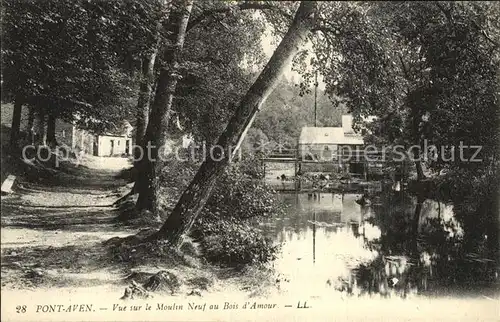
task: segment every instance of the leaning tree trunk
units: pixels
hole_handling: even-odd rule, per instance
[[[213,158],[209,158],[202,164],[194,178],[179,200],[174,209],[162,227],[150,238],[166,240],[174,247],[179,247],[182,242],[182,236],[189,231],[194,222],[207,201],[217,180],[231,160],[231,147],[240,143],[247,128],[251,125],[251,121],[267,97],[272,91],[283,73],[299,49],[300,45],[304,42],[314,23],[314,14],[317,4],[313,1],[302,1],[300,6],[290,27],[283,39],[262,72],[241,101],[225,130],[220,136],[217,143],[224,151],[216,149]]]
[[[12,121],[10,139],[10,146],[13,150],[17,150],[18,146],[17,147],[20,135],[20,127],[22,110],[23,100],[21,95],[17,95],[14,104],[13,114]]]
[[[154,197],[156,194],[153,189],[154,189],[155,183],[151,181],[154,176],[151,164],[147,164],[146,162],[134,162],[134,178],[135,184],[131,191],[125,196],[119,199],[116,203],[133,194],[140,193],[136,206],[137,210],[148,209],[152,210]],[[246,3],[237,6],[239,10],[250,9],[271,9],[274,7],[268,4]],[[203,15],[203,18],[199,17],[196,19],[190,19],[186,31],[187,32],[207,17],[207,15]],[[142,114],[138,118],[137,133],[140,133],[141,137],[144,138],[143,128],[145,132],[148,123],[147,120],[142,128],[142,122],[138,119],[143,117]],[[138,138],[136,138],[136,144],[142,147],[142,151],[146,151],[145,140],[140,143]],[[153,84],[151,92],[155,92],[158,85],[158,79]],[[140,156],[140,149],[136,149],[134,154],[136,161]],[[157,27],[158,39],[162,28],[161,23]],[[229,7],[220,12],[230,11]],[[149,116],[144,116],[144,119],[148,120]],[[156,167],[161,169],[161,164]],[[157,51],[159,47],[159,42],[156,49]],[[209,14],[213,14],[216,12],[212,12]],[[150,116],[152,111],[149,111]],[[139,107],[139,114],[141,110]]]
[[[164,55],[163,62],[167,67],[161,70],[159,77],[153,104],[152,103],[150,117],[145,136],[144,142],[151,145],[150,154],[149,156],[147,150],[139,166],[140,173],[137,184],[139,192],[139,197],[136,205],[139,210],[146,209],[158,212],[158,203],[159,197],[158,193],[159,177],[163,163],[159,157],[158,152],[160,147],[164,146],[166,142],[166,133],[170,111],[171,111],[173,98],[179,77],[178,73],[180,57],[184,43],[187,27],[193,3],[193,0],[176,0],[172,7],[167,24],[165,28],[166,34],[170,35]]]

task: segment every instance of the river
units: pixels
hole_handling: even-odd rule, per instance
[[[468,236],[454,214],[452,205],[429,200],[418,202],[416,198],[402,192],[387,191],[369,199],[368,205],[361,206],[356,201],[362,198],[360,194],[312,193],[280,193],[279,197],[286,209],[284,214],[277,217],[269,218],[260,224],[265,234],[281,246],[281,250],[273,265],[278,275],[277,282],[282,290],[291,294],[306,294],[317,298],[335,291],[342,296],[358,296],[362,295],[384,297],[444,296],[491,297],[498,293],[498,262],[487,256],[488,251],[480,248],[481,239],[471,243],[466,240]]]

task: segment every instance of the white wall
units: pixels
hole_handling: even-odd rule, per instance
[[[107,136],[103,135],[98,137],[98,156],[120,155],[126,153],[127,141],[129,142],[129,149],[128,153],[131,154],[132,144],[132,138],[123,137]],[[111,144],[113,140],[114,144]],[[113,149],[111,148],[113,145]]]

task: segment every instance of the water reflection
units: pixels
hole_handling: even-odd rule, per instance
[[[380,233],[377,228],[366,221],[372,214],[368,208],[363,209],[355,201],[362,196],[353,194],[342,194],[323,193],[313,195],[303,194],[281,194],[282,201],[289,207],[283,217],[270,220],[263,228],[269,236],[282,243],[282,254],[274,263],[276,270],[282,274],[284,280],[291,281],[282,287],[295,288],[301,292],[306,285],[312,295],[319,294],[326,288],[336,287],[338,283],[349,279],[351,270],[361,263],[368,262],[377,255],[365,246],[365,240],[372,240],[378,237]]]
[[[371,195],[370,206],[362,206],[355,202],[361,198],[360,194],[309,193],[281,194],[280,198],[287,207],[286,214],[279,218],[271,218],[261,226],[264,232],[282,245],[282,252],[273,265],[280,274],[280,287],[293,292],[308,292],[311,296],[338,291],[348,295],[407,296],[423,293],[429,293],[465,278],[486,272],[491,273],[495,268],[494,261],[486,258],[479,259],[463,248],[464,229],[454,215],[452,206],[399,193],[385,191],[377,195]]]

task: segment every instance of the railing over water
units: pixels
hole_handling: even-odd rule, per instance
[[[370,153],[368,158],[361,158],[360,155],[367,155],[364,150],[359,149],[350,151],[349,156],[353,159],[349,162],[347,156],[341,153],[333,160],[309,160],[298,157],[298,151],[289,149],[281,153],[272,153],[260,159],[264,169],[266,183],[277,191],[316,191],[339,192],[354,192],[359,191],[371,186],[378,186],[377,182],[368,181],[368,172],[380,169],[384,161],[381,153]],[[324,173],[330,174],[332,178],[327,180],[311,179],[302,175],[307,172]],[[351,172],[350,163],[354,163],[358,165],[358,172]],[[362,163],[359,159],[365,159]]]

